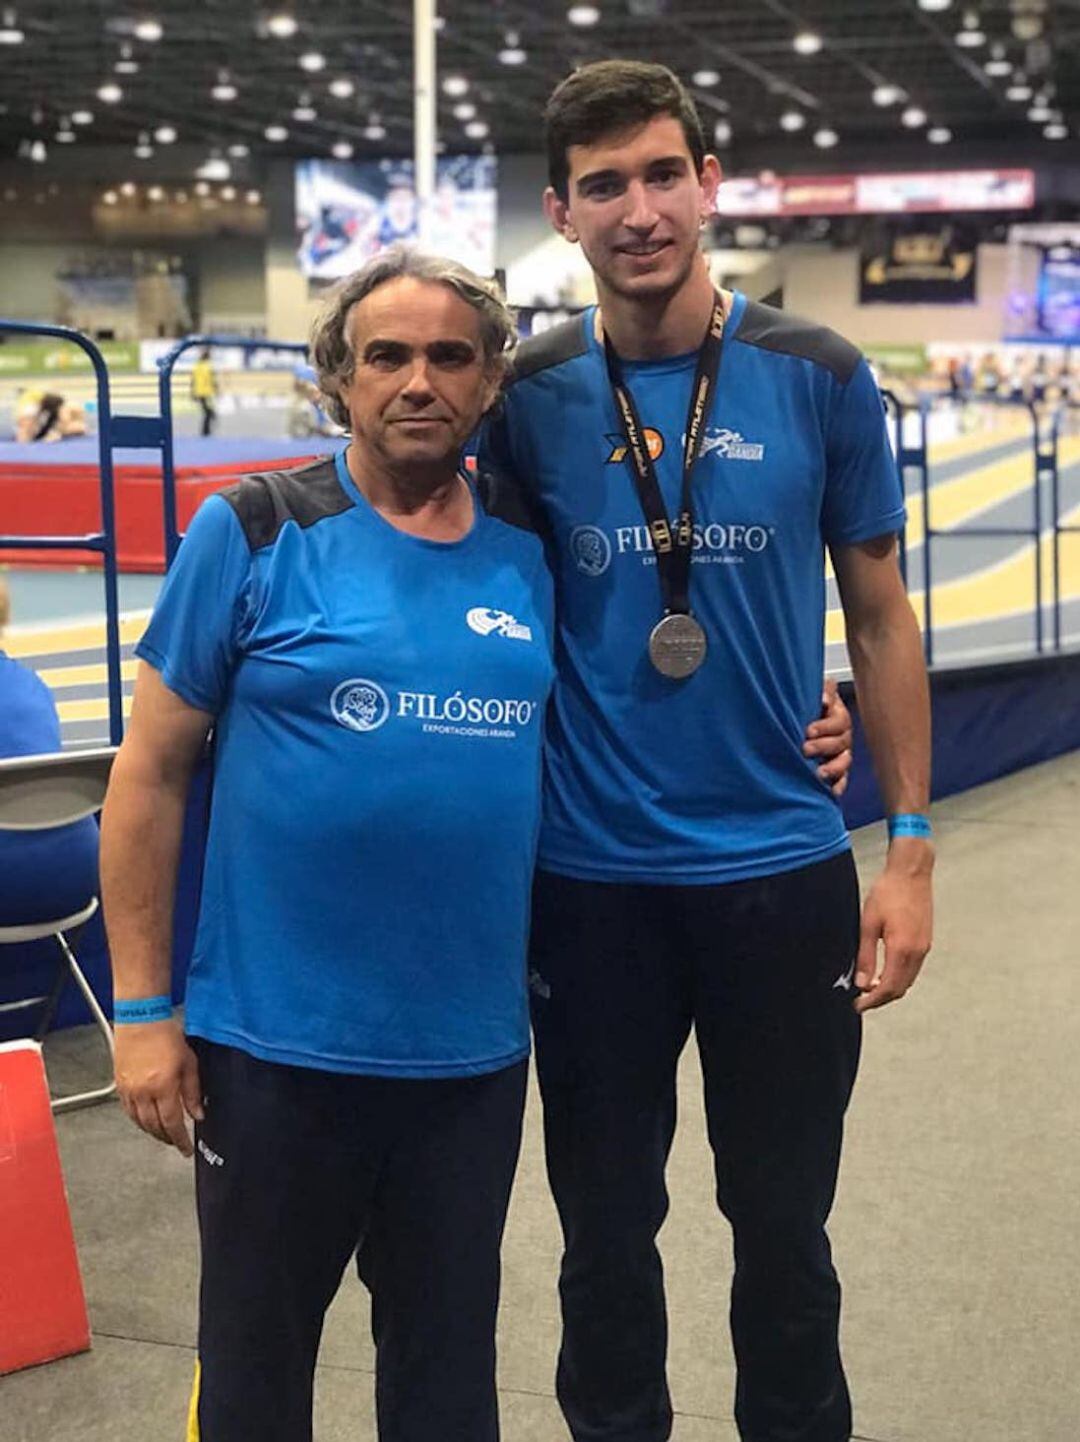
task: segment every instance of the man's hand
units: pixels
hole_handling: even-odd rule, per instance
[[[915,981],[932,941],[932,890],[933,848],[928,841],[918,838],[895,838],[890,846],[886,866],[867,897],[862,912],[860,943],[855,970],[855,984],[860,993],[854,1004],[859,1013],[885,1005],[903,996]],[[878,941],[884,942],[884,958],[878,973]]]
[[[115,1076],[122,1105],[130,1118],[144,1131],[168,1145],[173,1145],[187,1158],[193,1154],[192,1140],[185,1119],[185,1114],[200,1122],[203,1118],[202,1096],[196,1056],[187,1043],[177,1020],[120,1025],[115,1031]]]
[[[852,759],[852,719],[849,711],[839,694],[836,680],[826,679],[823,684],[822,717],[807,726],[807,740],[803,746],[804,756],[824,758],[817,770],[818,777],[830,787],[835,798],[840,798],[847,788]]]

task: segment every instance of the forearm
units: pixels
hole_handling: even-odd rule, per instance
[[[931,739],[929,691],[918,626],[907,598],[889,607],[886,614],[858,625],[849,625],[848,646],[860,715],[887,814],[925,811],[929,803]]]
[[[121,751],[116,760],[103,813],[100,858],[102,896],[114,981],[114,994],[119,998],[137,998],[170,993],[173,908],[189,779],[188,773],[164,778],[143,769]]]

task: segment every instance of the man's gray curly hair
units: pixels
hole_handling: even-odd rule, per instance
[[[479,313],[480,337],[485,360],[490,369],[504,373],[517,333],[513,315],[492,282],[486,281],[459,263],[398,244],[384,250],[334,288],[314,324],[310,339],[311,359],[317,375],[318,385],[333,421],[348,429],[350,413],[340,397],[340,388],[351,381],[355,364],[347,320],[353,307],[381,285],[402,277],[448,286]]]

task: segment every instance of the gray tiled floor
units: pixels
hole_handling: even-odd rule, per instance
[[[1080,848],[1076,840],[1080,752],[939,805],[938,945],[912,996],[869,1021],[832,1232],[845,1287],[844,1348],[856,1400],[856,1435],[880,1442],[1077,1442],[1080,1437],[1080,1319],[1078,1197],[1080,1185]],[[195,1244],[188,1165],[132,1130],[116,1106],[61,1116],[58,1128],[94,1332],[92,1353],[0,1380],[0,1437],[11,1442],[180,1442],[194,1356]],[[737,1442],[730,1418],[733,1373],[725,1330],[730,1242],[713,1209],[696,1061],[689,1049],[684,1064],[680,1125],[671,1166],[672,1213],[662,1237],[672,1314],[671,1366],[676,1442]],[[506,1442],[566,1442],[551,1387],[556,1333],[557,1227],[542,1175],[538,1106],[533,1095],[506,1244],[500,1370]],[[363,1291],[349,1278],[329,1317],[317,1387],[317,1442],[352,1442],[373,1437],[372,1358]],[[50,1073],[56,1085],[85,1068],[93,1038],[68,1032],[49,1043]],[[881,858],[880,827],[855,842],[864,880]]]

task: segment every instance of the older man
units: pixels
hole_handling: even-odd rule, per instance
[[[539,803],[541,720],[551,681],[551,585],[538,540],[483,513],[458,465],[460,451],[501,384],[512,320],[490,287],[459,266],[395,248],[368,264],[338,290],[313,339],[320,384],[352,438],[345,452],[300,471],[251,476],[207,501],[194,519],[143,640],[131,725],[116,762],[103,820],[102,882],[116,983],[117,1075],[125,1110],[149,1134],[192,1154],[184,1111],[195,1120],[196,1182],[203,1263],[193,1429],[207,1442],[300,1442],[311,1437],[312,1378],[323,1317],[353,1251],[372,1295],[380,1437],[397,1442],[495,1442],[494,1334],[501,1234],[519,1144],[528,1042],[524,949]],[[169,1008],[172,894],[189,778],[212,728],[215,737],[212,811],[198,929],[183,1030]]]

